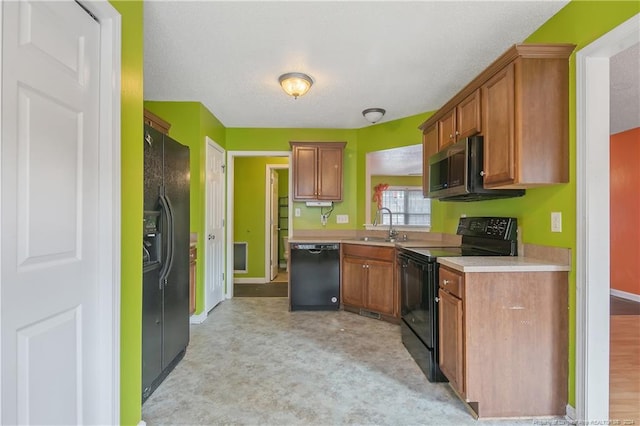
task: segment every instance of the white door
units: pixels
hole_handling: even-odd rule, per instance
[[[224,271],[224,218],[225,186],[224,177],[225,167],[224,150],[207,137],[207,165],[206,174],[207,178],[206,193],[207,204],[206,209],[206,222],[207,236],[205,252],[205,260],[206,264],[205,271],[205,312],[209,311],[224,299],[224,288],[225,284]]]
[[[270,243],[270,280],[274,280],[278,272],[279,262],[278,245],[279,225],[278,208],[279,210],[278,195],[278,173],[276,169],[271,169],[270,176]]]
[[[99,83],[100,27],[76,2],[2,2],[2,69],[1,224],[1,328],[2,424],[79,424],[95,422],[100,406],[100,340],[98,252],[99,236]]]

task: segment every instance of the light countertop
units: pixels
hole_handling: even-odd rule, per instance
[[[437,262],[452,269],[465,273],[474,272],[555,272],[571,271],[570,265],[561,264],[533,258],[516,256],[515,257],[503,256],[491,256],[487,257],[477,256],[468,256],[466,257],[441,257],[437,258]]]

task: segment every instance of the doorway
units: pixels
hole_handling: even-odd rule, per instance
[[[267,268],[268,264],[264,259],[270,258],[270,250],[266,250],[268,236],[271,232],[267,211],[270,197],[266,197],[266,184],[256,188],[255,183],[244,177],[240,185],[236,183],[237,170],[235,161],[245,157],[259,157],[265,159],[265,163],[261,167],[260,180],[265,179],[267,158],[276,157],[282,158],[282,166],[287,166],[290,161],[291,151],[227,151],[227,158],[228,176],[227,183],[227,219],[228,223],[227,230],[227,251],[228,255],[226,268],[227,276],[234,277],[233,245],[235,241],[247,241],[248,278],[236,278],[232,281],[244,285],[249,284],[263,291],[265,283],[270,283],[270,273]],[[252,198],[250,204],[251,210],[265,212],[263,217],[259,223],[252,222],[257,228],[244,227],[239,231],[236,222],[247,219],[235,217],[236,205],[236,195],[241,193]],[[227,298],[234,297],[234,285],[228,285],[227,290]],[[291,203],[286,208],[288,218],[291,218]],[[254,203],[256,199],[265,199],[259,206]],[[287,183],[288,192],[291,192],[291,183],[289,179]],[[258,232],[260,233],[260,239],[252,240]],[[252,263],[255,256],[260,259],[258,262]],[[248,209],[242,208],[242,214],[246,214]],[[290,223],[291,219],[288,219],[288,228],[291,229]]]
[[[609,300],[610,286],[609,183],[609,158],[610,82],[609,59],[640,40],[640,15],[636,15],[578,52],[576,56],[577,128],[577,216],[576,290],[577,310],[576,333],[576,419],[586,422],[594,422],[609,418],[609,303],[602,303]]]

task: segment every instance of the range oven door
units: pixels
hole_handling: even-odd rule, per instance
[[[422,263],[401,255],[402,262],[401,291],[401,317],[407,325],[426,345],[430,350],[434,349],[437,343],[437,330],[433,329],[437,326],[437,313],[435,309],[435,298],[436,274],[434,270],[437,265],[433,263]]]

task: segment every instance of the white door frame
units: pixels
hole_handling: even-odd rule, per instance
[[[577,183],[576,299],[577,303],[576,336],[576,419],[584,422],[601,421],[609,418],[609,296],[610,292],[609,179],[610,116],[609,89],[609,58],[640,41],[640,14],[633,17],[576,53],[576,86],[577,159],[576,163]]]
[[[99,299],[98,307],[100,311],[99,318],[100,347],[98,351],[100,358],[99,363],[102,367],[96,380],[104,385],[101,390],[99,410],[95,418],[104,424],[120,424],[120,320],[121,258],[121,171],[120,167],[121,127],[121,16],[107,0],[86,1],[80,0],[81,5],[95,16],[100,25],[100,90],[99,117],[100,122],[99,139],[99,203],[100,207],[99,220],[101,227],[99,231]],[[0,7],[0,79],[2,71],[2,7]],[[0,124],[3,116],[0,108]],[[0,419],[2,415],[2,408],[0,404]],[[0,98],[2,93],[0,86]]]
[[[266,177],[265,194],[267,202],[265,202],[265,218],[269,218],[271,215],[271,190],[269,181],[273,170],[289,169],[289,164],[266,164]],[[265,220],[265,280],[266,282],[270,281],[271,267],[270,269],[271,255],[271,226]],[[276,216],[275,221],[279,220]],[[278,259],[277,258],[279,264],[279,257]]]
[[[233,268],[234,260],[233,256],[234,230],[234,182],[235,178],[234,173],[234,162],[236,157],[287,157],[291,164],[291,151],[227,151],[227,222],[227,236],[226,240],[227,244],[227,261],[226,274],[228,283],[226,297],[231,299],[233,296],[234,269]],[[291,215],[292,203],[289,203],[289,230],[290,236],[292,231],[291,222]],[[292,179],[289,177],[289,193],[292,194]]]

